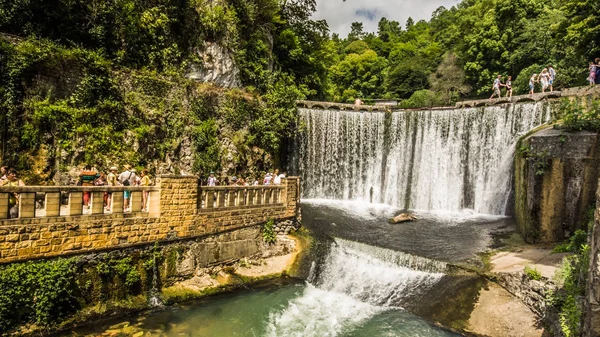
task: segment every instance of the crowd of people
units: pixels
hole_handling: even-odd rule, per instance
[[[535,93],[536,82],[540,84],[542,93],[546,92],[546,90],[552,91],[554,90],[553,85],[556,78],[556,71],[552,65],[549,65],[538,74],[534,73],[529,80],[529,94],[532,95]],[[492,90],[493,92],[490,98],[491,100],[495,97],[500,98],[502,97],[501,87],[506,87],[506,97],[512,97],[513,88],[512,87],[512,77],[508,75],[506,82],[502,84],[502,76],[499,74],[492,84]],[[589,63],[589,75],[587,78],[589,85],[593,85],[600,84],[600,58],[597,58]]]
[[[119,174],[117,166],[110,167],[107,174],[100,172],[88,165],[79,173],[79,180],[77,184],[81,186],[151,186],[151,181],[148,169],[142,169],[139,176],[137,170],[129,165],[124,165],[123,171]],[[124,211],[129,211],[131,203],[131,191],[125,190],[123,197],[123,207]],[[104,206],[107,211],[111,211],[111,192],[104,192]],[[142,211],[147,211],[147,206],[149,191],[143,191],[142,196]],[[83,191],[83,203],[84,207],[90,207],[89,203],[90,199],[90,191]]]
[[[541,87],[541,91],[543,94],[547,90],[552,91],[554,90],[553,86],[557,75],[556,71],[552,65],[548,65],[547,67],[542,70],[539,74],[534,73],[531,77],[529,81],[529,94],[533,96],[535,89],[535,84],[540,83]],[[493,93],[490,97],[492,100],[496,95],[498,99],[502,97],[501,88],[504,87],[506,88],[506,97],[512,97],[513,91],[512,80],[512,76],[508,76],[506,82],[502,84],[502,76],[499,74],[492,84],[492,89]]]
[[[207,186],[248,186],[271,185],[278,185],[282,183],[282,179],[286,177],[286,172],[279,173],[279,169],[275,169],[273,173],[269,172],[265,174],[261,181],[259,178],[254,178],[245,179],[241,177],[239,178],[235,176],[231,177],[225,177],[219,180],[215,176],[215,174],[212,170],[209,174],[209,177],[205,181],[201,182]]]

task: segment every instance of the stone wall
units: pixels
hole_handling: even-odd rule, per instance
[[[595,219],[590,241],[591,250],[590,255],[590,267],[587,285],[585,301],[583,329],[583,337],[591,337],[600,336],[600,187],[596,193],[596,204]]]
[[[40,258],[44,258],[147,245],[155,243],[191,239],[235,230],[258,225],[270,219],[280,220],[295,217],[298,212],[299,190],[299,178],[288,178],[283,181],[284,191],[281,203],[274,205],[259,205],[219,208],[207,210],[199,208],[199,197],[200,189],[195,176],[163,176],[156,179],[157,191],[155,198],[150,198],[149,213],[128,213],[49,217],[0,220],[0,263],[5,263]]]
[[[597,134],[585,131],[568,133],[549,127],[545,127],[522,140],[515,160],[515,209],[518,229],[527,242],[544,242],[548,243],[562,241],[581,226],[587,209],[595,200],[594,196],[600,171],[600,140]]]

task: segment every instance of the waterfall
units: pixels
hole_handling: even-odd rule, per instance
[[[350,330],[378,314],[392,308],[398,308],[413,295],[431,289],[443,276],[443,271],[447,268],[445,263],[426,259],[395,251],[336,238],[322,267],[320,273],[311,277],[314,281],[308,284],[302,295],[290,301],[287,307],[270,316],[267,336],[337,336],[343,330]]]
[[[551,108],[549,103],[532,103],[476,108],[412,111],[399,111],[390,113],[329,110],[300,109],[300,117],[304,128],[297,140],[295,161],[296,169],[302,176],[304,198],[317,198],[371,201],[371,192],[373,201],[406,209],[459,211],[469,208],[477,213],[501,215],[505,213],[511,185],[514,148],[518,137],[549,120]]]
[[[150,290],[149,303],[151,307],[162,307],[163,305],[162,300],[160,299],[159,276],[158,272],[158,268],[156,258],[156,254],[153,258],[153,264],[152,287]]]

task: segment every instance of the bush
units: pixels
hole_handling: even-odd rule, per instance
[[[572,132],[585,130],[587,131],[600,132],[600,101],[595,100],[586,106],[579,101],[580,100],[571,101],[567,98],[562,98],[558,119],[563,122],[559,125],[560,128]]]
[[[410,98],[407,99],[400,102],[400,107],[405,109],[410,108],[430,107],[440,105],[440,99],[436,93],[432,91],[428,90],[420,90],[413,93]]]
[[[276,235],[274,231],[274,222],[271,218],[263,225],[262,232],[263,240],[268,244],[270,244],[275,243],[276,239]]]
[[[30,322],[45,326],[50,326],[58,319],[76,311],[79,307],[76,297],[78,288],[75,281],[77,273],[75,259],[60,259],[52,261],[17,263],[0,267],[0,334],[22,323]]]
[[[538,281],[542,279],[542,276],[539,270],[536,269],[538,268],[527,266],[526,266],[524,270],[525,273],[530,280],[534,280]]]

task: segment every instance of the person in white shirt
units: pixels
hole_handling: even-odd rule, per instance
[[[137,180],[137,176],[131,169],[131,165],[124,165],[125,170],[117,178],[118,182],[123,186],[130,186],[135,185]],[[130,205],[131,191],[124,191],[124,199],[123,203],[124,211],[128,209]]]
[[[217,180],[215,176],[214,175],[214,171],[213,173],[211,170],[210,175],[207,181],[207,185],[210,186],[216,186]]]
[[[263,181],[263,185],[270,185],[272,180],[272,176],[273,177],[271,173],[267,173]]]
[[[492,90],[493,88],[493,93],[490,98],[491,99],[495,97],[493,96],[497,96],[499,98],[501,98],[501,94],[500,87],[502,85],[501,80],[501,75],[498,75],[496,79],[494,80]]]

